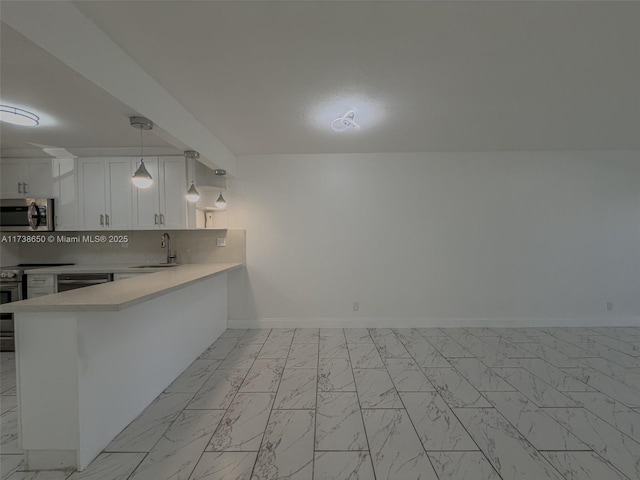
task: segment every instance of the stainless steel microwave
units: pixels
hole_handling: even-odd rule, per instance
[[[54,231],[54,199],[46,199],[24,198],[22,199],[0,199],[0,229],[6,231]]]

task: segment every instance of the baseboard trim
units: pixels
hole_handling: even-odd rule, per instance
[[[71,470],[76,470],[78,467],[77,452],[74,450],[24,450],[25,465],[24,468],[29,471],[36,470],[62,470],[66,471]]]
[[[441,318],[419,317],[367,317],[333,318],[271,318],[249,319],[228,319],[228,328],[254,329],[259,328],[423,328],[438,327],[511,327],[515,328],[532,327],[601,327],[640,326],[640,316],[615,316],[609,315],[605,317],[546,318],[539,317],[513,318]]]

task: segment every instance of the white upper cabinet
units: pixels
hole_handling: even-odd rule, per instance
[[[187,227],[186,212],[187,208],[186,193],[186,169],[184,157],[176,159],[163,159],[160,164],[161,178],[159,178],[160,192],[161,221],[162,223],[161,228],[172,229],[183,229]]]
[[[185,159],[181,157],[169,157],[165,158],[146,158],[144,164],[154,180],[152,186],[146,189],[135,188],[135,228],[144,230],[151,229],[187,229],[187,208],[185,196],[186,190],[186,168]],[[135,168],[139,167],[139,162],[135,162]]]
[[[180,157],[145,158],[145,164],[153,179],[153,185],[147,189],[139,189],[132,185],[131,178],[139,163],[139,157],[108,157],[37,159],[1,159],[0,164],[0,193],[3,198],[54,198],[55,229],[60,231],[91,230],[133,230],[187,229],[187,204],[185,196],[187,186],[185,158]]]
[[[129,158],[110,159],[107,164],[109,184],[107,190],[107,206],[111,216],[107,218],[106,227],[115,230],[129,230],[133,228],[133,188],[131,180],[133,173],[133,168],[134,160]]]
[[[79,221],[81,230],[97,230],[101,229],[128,230],[133,229],[132,189],[131,178],[133,171],[134,159],[126,157],[116,157],[112,158],[90,158],[80,159],[78,167],[79,173],[78,179],[80,195]]]
[[[52,159],[43,158],[35,159],[20,158],[16,159],[3,159],[0,168],[1,175],[0,184],[2,198],[50,198],[54,197],[54,191],[53,179],[54,175]]]
[[[55,229],[61,231],[71,231],[78,230],[79,226],[78,210],[79,204],[79,197],[77,175],[77,159],[53,159],[53,187],[55,202],[54,206],[55,220]]]
[[[145,230],[154,229],[158,229],[160,224],[160,200],[158,184],[158,158],[147,158],[144,163],[153,180],[152,186],[145,189],[134,187],[134,215],[136,223],[135,228]],[[135,162],[134,172],[139,167],[139,160]]]

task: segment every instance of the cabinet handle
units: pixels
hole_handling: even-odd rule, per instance
[[[154,214],[154,221],[157,226],[159,223],[159,219],[158,214]]]
[[[106,221],[106,225],[109,226],[110,222],[109,216],[107,213],[105,216]]]
[[[160,224],[163,225],[164,225],[164,215],[162,214],[160,214]]]
[[[104,226],[104,215],[102,214],[100,214],[100,225],[103,226]]]
[[[22,183],[20,182],[18,182],[18,193],[23,193],[22,190]]]
[[[59,224],[59,218],[57,214],[55,217],[55,225],[58,226]]]
[[[23,183],[23,187],[24,191],[23,193],[26,193],[24,194],[28,193],[28,187],[27,189],[28,184],[27,183]]]

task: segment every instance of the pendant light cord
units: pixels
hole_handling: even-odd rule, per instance
[[[143,147],[143,129],[140,129],[141,141],[141,163],[143,163],[144,152]]]

